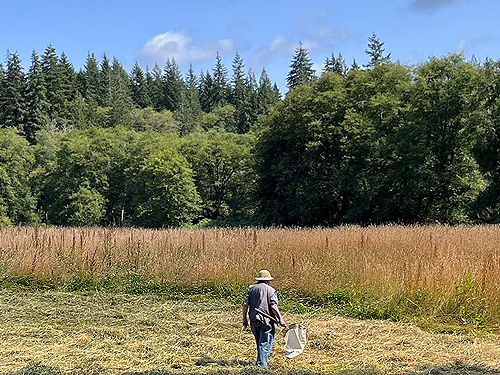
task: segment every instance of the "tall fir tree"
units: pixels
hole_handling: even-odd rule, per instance
[[[247,75],[245,87],[246,87],[247,108],[246,111],[246,126],[238,129],[238,133],[247,133],[257,120],[259,115],[259,103],[258,86],[257,79],[253,71],[250,68]]]
[[[202,112],[198,87],[198,80],[191,63],[189,69],[185,82],[186,89],[184,89],[180,107],[177,113],[177,117],[180,121],[180,126],[179,131],[181,136],[191,133],[199,127],[199,122]]]
[[[132,99],[136,106],[140,108],[144,108],[150,105],[146,86],[144,73],[142,69],[136,61],[130,75],[130,88],[132,96]]]
[[[49,103],[48,114],[53,127],[58,130],[68,130],[71,125],[69,119],[69,103],[76,90],[76,74],[72,66],[67,59],[66,55],[63,53],[61,60],[58,56],[55,48],[51,45],[49,45],[42,56],[41,61],[42,72],[47,90],[47,102]]]
[[[218,51],[216,57],[216,63],[213,69],[213,74],[214,90],[213,94],[214,96],[213,100],[216,106],[222,106],[228,103],[227,102],[230,90],[227,77],[228,73],[226,68],[223,63],[222,59]]]
[[[383,64],[389,63],[391,55],[390,53],[385,55],[384,41],[382,43],[375,33],[372,33],[371,37],[368,40],[368,49],[364,52],[369,56],[370,60],[366,67],[370,69]]]
[[[229,101],[235,108],[235,116],[237,131],[239,133],[246,133],[250,127],[251,116],[253,111],[250,107],[250,99],[249,85],[248,87],[244,71],[244,64],[242,58],[237,51],[232,65],[233,73],[231,84],[231,93],[229,97]]]
[[[300,41],[296,49],[290,65],[290,70],[287,77],[287,83],[289,90],[299,85],[307,83],[311,83],[314,79],[315,75],[315,71],[313,68],[313,63],[309,57],[307,49],[303,45]]]
[[[345,60],[341,54],[339,53],[337,57],[336,58],[333,52],[330,59],[327,56],[324,67],[324,72],[340,74],[340,75],[345,77],[347,73],[348,69]]]
[[[49,104],[47,101],[47,92],[41,66],[40,59],[36,51],[32,51],[31,62],[27,78],[26,98],[27,102],[27,115],[25,127],[25,138],[32,144],[36,142],[36,132],[47,127],[49,122],[48,112]]]
[[[106,54],[104,54],[100,64],[100,80],[99,78],[101,88],[98,101],[101,106],[107,107],[111,104],[109,100],[111,87],[112,73],[111,63],[109,59]]]
[[[128,116],[134,105],[131,94],[130,89],[129,77],[125,69],[117,58],[113,58],[111,69],[111,75],[109,95],[109,101],[111,109],[108,123],[107,125],[112,127],[125,124],[128,120]]]
[[[58,63],[57,68],[59,74],[61,78],[61,89],[64,99],[62,105],[61,112],[62,116],[68,120],[70,120],[72,116],[71,113],[71,104],[75,99],[77,90],[76,85],[76,73],[74,68],[72,64],[69,60],[66,54],[63,51]]]
[[[86,60],[83,77],[84,77],[84,85],[82,94],[85,99],[90,102],[99,103],[100,105],[101,98],[102,96],[100,91],[102,86],[101,85],[101,74],[98,62],[96,57],[94,53],[89,53]]]
[[[57,76],[57,72],[58,56],[55,48],[50,44],[45,50],[41,58],[41,64],[42,72],[45,83],[47,90],[47,100],[49,104],[49,115],[51,120],[55,117],[57,110],[57,103],[61,103],[60,94],[60,86],[59,77]]]
[[[260,76],[259,80],[258,93],[258,114],[261,115],[266,114],[269,107],[279,101],[281,96],[277,87],[273,87],[272,83],[265,69],[263,69]]]
[[[0,99],[0,105],[2,109],[2,122],[0,126],[16,128],[19,132],[24,132],[24,127],[27,115],[25,98],[26,84],[26,78],[21,63],[21,61],[17,53],[12,53],[8,52],[6,64],[7,68],[4,75],[3,84],[2,95]]]
[[[163,105],[164,101],[163,83],[162,76],[161,68],[156,63],[152,71],[147,68],[146,73],[145,81],[147,94],[150,99],[150,103],[153,108],[157,111],[164,109]]]
[[[217,106],[216,97],[215,93],[216,89],[215,83],[209,71],[205,75],[202,71],[200,74],[199,91],[200,102],[202,110],[206,113],[210,112]]]
[[[173,112],[177,111],[180,107],[181,100],[184,89],[185,91],[184,81],[178,65],[174,58],[170,59],[167,59],[166,65],[164,69],[164,92],[165,108]]]

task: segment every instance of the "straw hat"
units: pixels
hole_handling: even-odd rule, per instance
[[[269,271],[267,270],[263,270],[259,271],[256,278],[254,278],[258,281],[269,281],[274,279],[271,275]]]

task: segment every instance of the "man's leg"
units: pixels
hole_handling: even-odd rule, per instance
[[[261,328],[260,330],[261,324],[257,322],[256,323],[252,323],[250,326],[256,342],[257,354],[256,365],[259,366],[260,366],[260,355],[259,346],[260,340]]]
[[[275,329],[274,325],[269,325],[260,324],[259,329],[259,337],[257,345],[257,366],[262,367],[267,367],[270,353],[271,353],[274,341]]]

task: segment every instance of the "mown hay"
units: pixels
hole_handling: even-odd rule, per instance
[[[173,300],[161,295],[135,296],[97,293],[85,294],[53,292],[1,290],[0,298],[0,373],[23,371],[33,374],[74,373],[122,374],[127,373],[159,374],[202,373],[247,374],[259,373],[252,365],[255,355],[253,336],[240,327],[240,306],[219,300],[201,299],[197,301]],[[439,334],[426,332],[412,325],[373,320],[363,321],[332,315],[322,308],[312,313],[298,315],[285,313],[288,323],[301,322],[308,327],[309,341],[303,354],[292,360],[285,360],[282,337],[279,333],[269,369],[270,373],[366,373],[399,374],[423,371],[423,368],[444,368],[460,361],[465,369],[475,365],[493,371],[500,366],[500,344],[496,333],[478,336],[459,334]]]

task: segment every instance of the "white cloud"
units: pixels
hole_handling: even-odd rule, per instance
[[[285,57],[292,57],[294,51],[297,45],[297,42],[291,40],[286,37],[282,36],[277,36],[268,46],[264,46],[259,48],[254,58],[256,65],[266,65],[277,58]]]
[[[137,56],[151,62],[156,62],[161,63],[170,58],[174,58],[178,64],[189,62],[193,62],[210,60],[214,58],[217,52],[222,54],[226,52],[233,52],[235,48],[233,39],[223,39],[213,43],[208,43],[200,46],[192,45],[192,37],[184,32],[170,31],[165,33],[155,36],[146,42],[146,44],[137,52]]]
[[[326,55],[330,53],[335,42],[342,40],[349,37],[349,31],[345,28],[334,29],[323,27],[312,32],[303,39],[301,41],[303,45],[309,52],[320,51],[325,51]],[[291,60],[300,40],[292,40],[284,36],[278,36],[268,45],[258,49],[255,55],[254,60],[257,65],[266,65],[277,58],[287,57]]]
[[[324,39],[333,39],[338,40],[347,38],[349,35],[349,31],[345,28],[333,29],[325,27],[322,27],[313,33],[313,36],[317,38]]]

